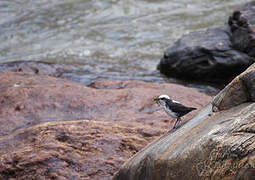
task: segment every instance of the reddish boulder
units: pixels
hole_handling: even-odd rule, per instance
[[[212,98],[193,89],[184,87],[179,85],[169,84],[148,83],[133,81],[113,81],[95,82],[89,87],[85,86],[65,80],[47,76],[35,75],[13,72],[0,73],[0,175],[0,179],[12,178],[27,179],[53,178],[58,177],[69,179],[73,177],[77,179],[109,179],[122,163],[147,144],[167,131],[175,121],[172,118],[166,115],[157,105],[152,102],[153,97],[160,94],[167,94],[186,105],[196,107],[199,109],[210,101]],[[186,120],[193,115],[192,113],[183,119]]]
[[[18,130],[10,135],[0,139],[0,179],[7,179],[11,178],[20,179],[104,179],[109,179],[127,159],[148,143],[146,139],[143,135],[138,133],[138,128],[123,127],[115,123],[105,122],[100,122],[85,120],[78,120],[74,121],[61,121],[42,123],[41,124]]]

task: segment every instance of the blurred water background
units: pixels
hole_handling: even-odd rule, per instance
[[[64,65],[72,71],[65,77],[84,84],[89,84],[95,80],[109,79],[130,80],[139,80],[153,82],[177,82],[178,80],[165,78],[156,71],[156,67],[165,49],[184,34],[194,31],[205,29],[209,27],[223,25],[233,10],[249,1],[247,0],[131,0],[0,0],[0,63],[12,61],[27,60],[50,62]],[[197,88],[211,88],[204,85],[196,85]]]

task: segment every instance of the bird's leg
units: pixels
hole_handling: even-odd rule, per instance
[[[177,119],[173,127],[173,129],[176,129],[177,127],[177,123],[181,121],[181,118],[177,117]]]

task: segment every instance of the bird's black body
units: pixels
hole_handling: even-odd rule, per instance
[[[158,104],[162,106],[167,114],[177,119],[174,125],[173,129],[176,128],[177,123],[181,121],[181,117],[185,115],[193,110],[197,109],[192,107],[187,107],[183,105],[176,101],[170,99],[169,96],[165,95],[160,95],[160,96],[153,99],[153,101],[157,102]]]
[[[166,106],[173,112],[177,114],[175,115],[179,118],[185,115],[193,110],[197,109],[192,107],[187,107],[177,102],[175,102],[170,99],[166,99],[165,102],[166,102]]]

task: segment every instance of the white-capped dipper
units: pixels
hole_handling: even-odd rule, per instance
[[[178,102],[171,99],[170,99],[168,95],[160,95],[160,96],[153,98],[153,101],[157,103],[158,105],[162,106],[167,114],[177,119],[173,127],[174,130],[177,126],[176,127],[177,123],[181,121],[181,117],[192,111],[196,109],[196,108],[191,107],[187,107],[183,105]]]

